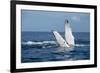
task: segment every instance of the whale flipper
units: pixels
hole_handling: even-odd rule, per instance
[[[74,37],[72,33],[72,30],[68,21],[67,19],[65,22],[65,39],[68,45],[70,46],[74,46],[75,44]]]
[[[66,42],[63,38],[57,31],[53,31],[53,33],[57,43],[61,46],[59,47],[69,47]]]

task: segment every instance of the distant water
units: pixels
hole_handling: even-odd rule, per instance
[[[75,38],[75,44],[74,48],[69,48],[72,50],[67,50],[67,48],[60,48],[59,46],[56,42],[52,33],[53,32],[22,32],[21,37],[21,61],[22,63],[35,62],[40,62],[55,61],[62,61],[67,60],[65,61],[72,60],[86,60],[90,59],[90,36],[89,32],[74,32],[73,34]],[[60,33],[64,38],[64,33],[62,33],[64,32]]]

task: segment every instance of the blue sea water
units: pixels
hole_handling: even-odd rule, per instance
[[[22,32],[21,35],[21,62],[23,63],[36,62],[40,62],[55,61],[65,61],[74,60],[72,61],[77,60],[89,60],[90,58],[90,36],[89,32],[73,32],[73,34],[75,38],[75,45],[71,50],[67,50],[67,48],[63,48],[59,47],[59,45],[57,44],[53,35],[52,32]],[[64,37],[64,33],[63,32],[59,33]]]

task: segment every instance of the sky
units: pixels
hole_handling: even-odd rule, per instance
[[[73,32],[90,32],[90,14],[88,13],[84,13],[80,12],[82,13],[76,12],[60,12],[56,11],[58,12],[54,11],[44,11],[28,10],[21,10],[21,25],[22,31],[32,31],[36,32],[34,31],[43,32],[51,32],[52,30],[56,30],[60,32],[64,32],[64,21],[67,19],[69,22],[71,26]]]

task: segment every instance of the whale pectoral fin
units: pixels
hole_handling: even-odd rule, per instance
[[[57,43],[61,46],[59,47],[69,47],[66,42],[63,38],[57,31],[53,31],[53,33]]]

